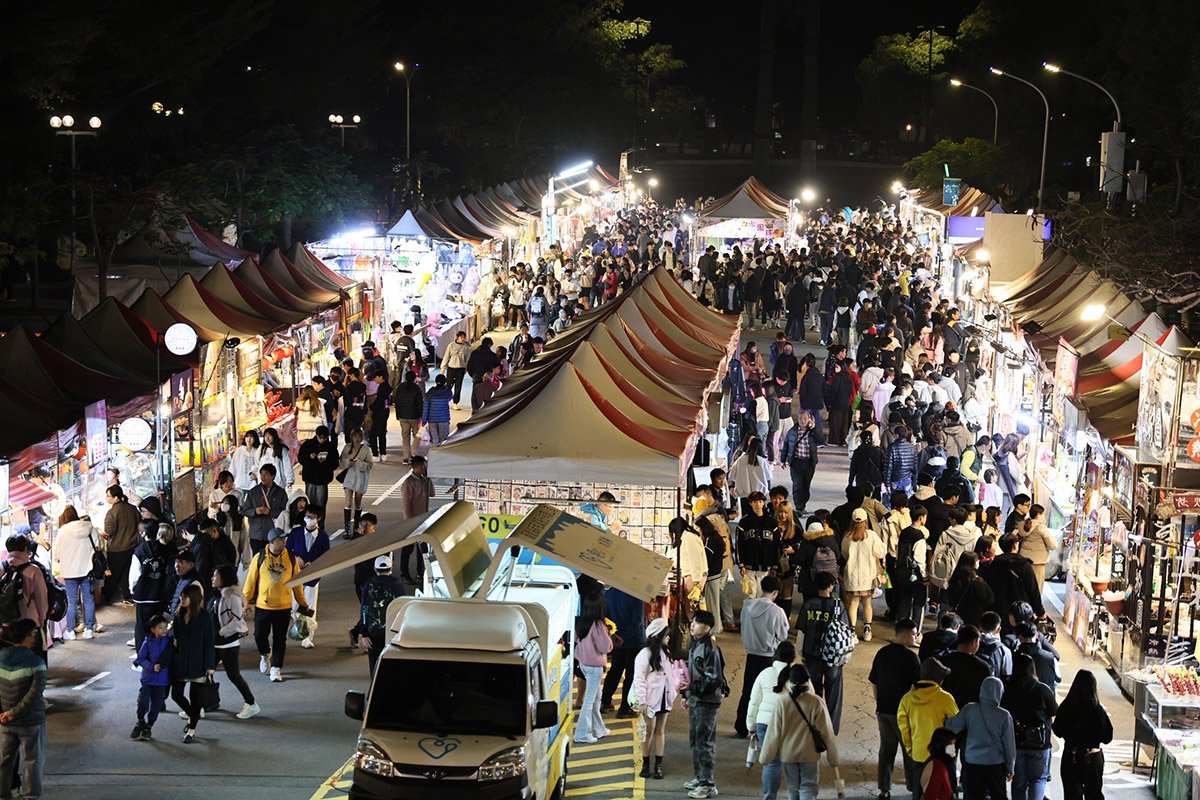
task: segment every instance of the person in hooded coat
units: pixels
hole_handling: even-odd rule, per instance
[[[1042,800],[1050,774],[1051,742],[1051,723],[1058,709],[1054,688],[1037,679],[1034,661],[1029,655],[1019,654],[1014,657],[1013,674],[1001,704],[1013,717],[1017,751],[1016,764],[1013,774],[1013,800]]]
[[[1016,762],[1016,751],[1013,719],[1009,712],[999,705],[1005,691],[1000,678],[988,677],[982,683],[979,702],[969,703],[946,723],[946,727],[961,734],[965,731],[965,739],[962,780],[963,796],[975,800],[1007,800],[1007,781],[1013,776]]]

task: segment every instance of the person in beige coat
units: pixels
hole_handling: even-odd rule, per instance
[[[1051,551],[1057,548],[1057,543],[1045,522],[1045,510],[1043,506],[1035,504],[1030,507],[1028,519],[1024,521],[1018,531],[1019,541],[1019,553],[1032,561],[1039,592],[1043,590],[1047,563]]]
[[[819,753],[815,745],[814,730],[818,733],[827,748],[825,755],[830,766],[836,769],[840,764],[837,743],[829,713],[824,700],[812,692],[809,672],[805,666],[796,664],[783,671],[774,691],[783,695],[776,704],[760,746],[759,760],[762,765],[770,764],[778,754],[781,760],[790,796],[817,798],[819,784]]]

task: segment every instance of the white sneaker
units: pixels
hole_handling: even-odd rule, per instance
[[[140,672],[142,671],[142,667],[140,665],[136,664],[131,664],[131,669],[134,671]]]
[[[270,673],[269,680],[272,682],[282,682],[283,680],[280,668],[276,667],[270,667]]]
[[[86,640],[94,639],[95,635],[93,629],[85,629],[83,633],[82,638]]]
[[[65,641],[72,641],[76,639],[76,634],[73,630],[68,630],[63,633],[62,639],[65,643]]]
[[[388,460],[388,455],[384,454],[385,455],[381,455],[379,460],[383,462],[387,462]]]
[[[313,649],[314,645],[311,638],[306,638],[300,641],[300,646],[305,649]]]
[[[189,718],[187,713],[183,711],[179,711],[178,715],[181,719],[185,719],[185,720]],[[200,709],[200,718],[203,719],[206,715],[205,709]]]
[[[872,640],[872,631],[870,623],[865,623],[864,626],[862,638],[863,641],[868,642]]]
[[[260,713],[260,706],[256,703],[252,704],[244,704],[242,710],[235,716],[239,719],[247,720]]]
[[[261,674],[267,674],[269,667],[269,659],[265,656],[261,656],[260,661],[259,670]]]
[[[131,647],[137,647],[135,638],[132,638],[126,642],[126,646]]]
[[[84,623],[78,623],[73,629],[75,633],[81,633],[84,629]]]
[[[97,622],[94,627],[94,631],[97,633],[102,633],[105,629],[102,623]]]

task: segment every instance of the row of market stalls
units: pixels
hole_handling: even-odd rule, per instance
[[[148,287],[129,305],[113,297],[59,318],[38,338],[19,326],[0,338],[0,358],[9,368],[0,380],[0,407],[10,424],[0,433],[3,525],[9,527],[28,522],[52,525],[60,506],[71,501],[79,511],[102,515],[106,467],[120,468],[122,488],[135,497],[160,496],[164,511],[180,522],[192,516],[244,431],[273,425],[295,452],[296,422],[292,408],[297,389],[336,364],[335,349],[357,350],[363,341],[369,309],[363,286],[332,271],[306,249],[298,245],[285,254],[275,250],[259,262],[247,257],[232,267],[216,261],[200,279],[185,273],[164,293]],[[163,340],[166,330],[183,322],[197,335],[191,352],[174,353]]]
[[[628,538],[660,552],[668,545],[667,523],[680,512],[680,495],[699,440],[714,426],[709,409],[718,401],[728,362],[736,355],[740,322],[701,305],[666,270],[652,271],[617,299],[586,314],[553,341],[529,365],[515,372],[489,401],[434,452],[438,473],[465,481],[465,497],[487,514],[520,515],[547,498],[569,506],[592,501],[604,490],[617,497],[617,515]]]

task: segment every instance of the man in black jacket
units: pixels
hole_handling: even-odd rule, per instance
[[[939,620],[939,627],[935,630],[923,635],[920,643],[918,657],[923,664],[928,658],[941,658],[944,653],[956,647],[958,638],[958,632],[962,625],[962,619],[953,612],[945,612]]]
[[[687,654],[687,659],[690,681],[685,693],[689,719],[689,737],[696,769],[694,778],[684,785],[694,793],[688,796],[716,796],[714,771],[717,716],[721,704],[729,692],[724,673],[723,657],[711,634],[715,621],[712,611],[702,610],[696,612],[690,625],[692,641]],[[706,787],[709,791],[699,794],[700,787]]]
[[[949,669],[950,673],[942,683],[942,688],[953,696],[960,709],[972,702],[978,702],[980,689],[984,680],[991,676],[991,667],[986,661],[976,655],[980,642],[980,632],[975,626],[967,625],[960,629],[955,650],[938,659]]]
[[[950,508],[958,503],[960,490],[955,485],[945,485],[937,494],[922,501],[928,511],[926,527],[929,531],[928,545],[930,553],[934,551],[942,535],[951,525]]]
[[[206,600],[210,600],[216,593],[212,585],[213,574],[217,567],[224,565],[237,566],[237,551],[235,545],[216,520],[206,516],[200,523],[199,532],[191,546],[191,551],[194,556],[198,579],[205,591]]]
[[[424,392],[416,382],[416,376],[412,371],[407,371],[401,384],[396,387],[393,399],[395,414],[400,424],[404,464],[409,464],[414,454],[419,435],[424,406]]]
[[[339,456],[336,444],[330,436],[329,427],[322,425],[316,428],[314,437],[306,440],[301,444],[298,455],[298,461],[302,469],[302,477],[305,483],[305,494],[310,504],[326,507],[328,503],[328,487],[332,481],[339,462]]]
[[[489,337],[483,337],[479,347],[472,352],[468,359],[466,370],[468,375],[473,382],[478,382],[496,366],[501,364],[494,351],[493,340]]]
[[[1028,602],[1038,617],[1045,616],[1045,610],[1037,584],[1032,560],[1018,554],[1019,538],[1015,533],[1001,535],[999,543],[1002,554],[981,567],[980,574],[992,589],[994,600],[992,608],[1000,615],[1005,633],[1011,633],[1012,627],[1008,621],[1008,612],[1014,602]]]

